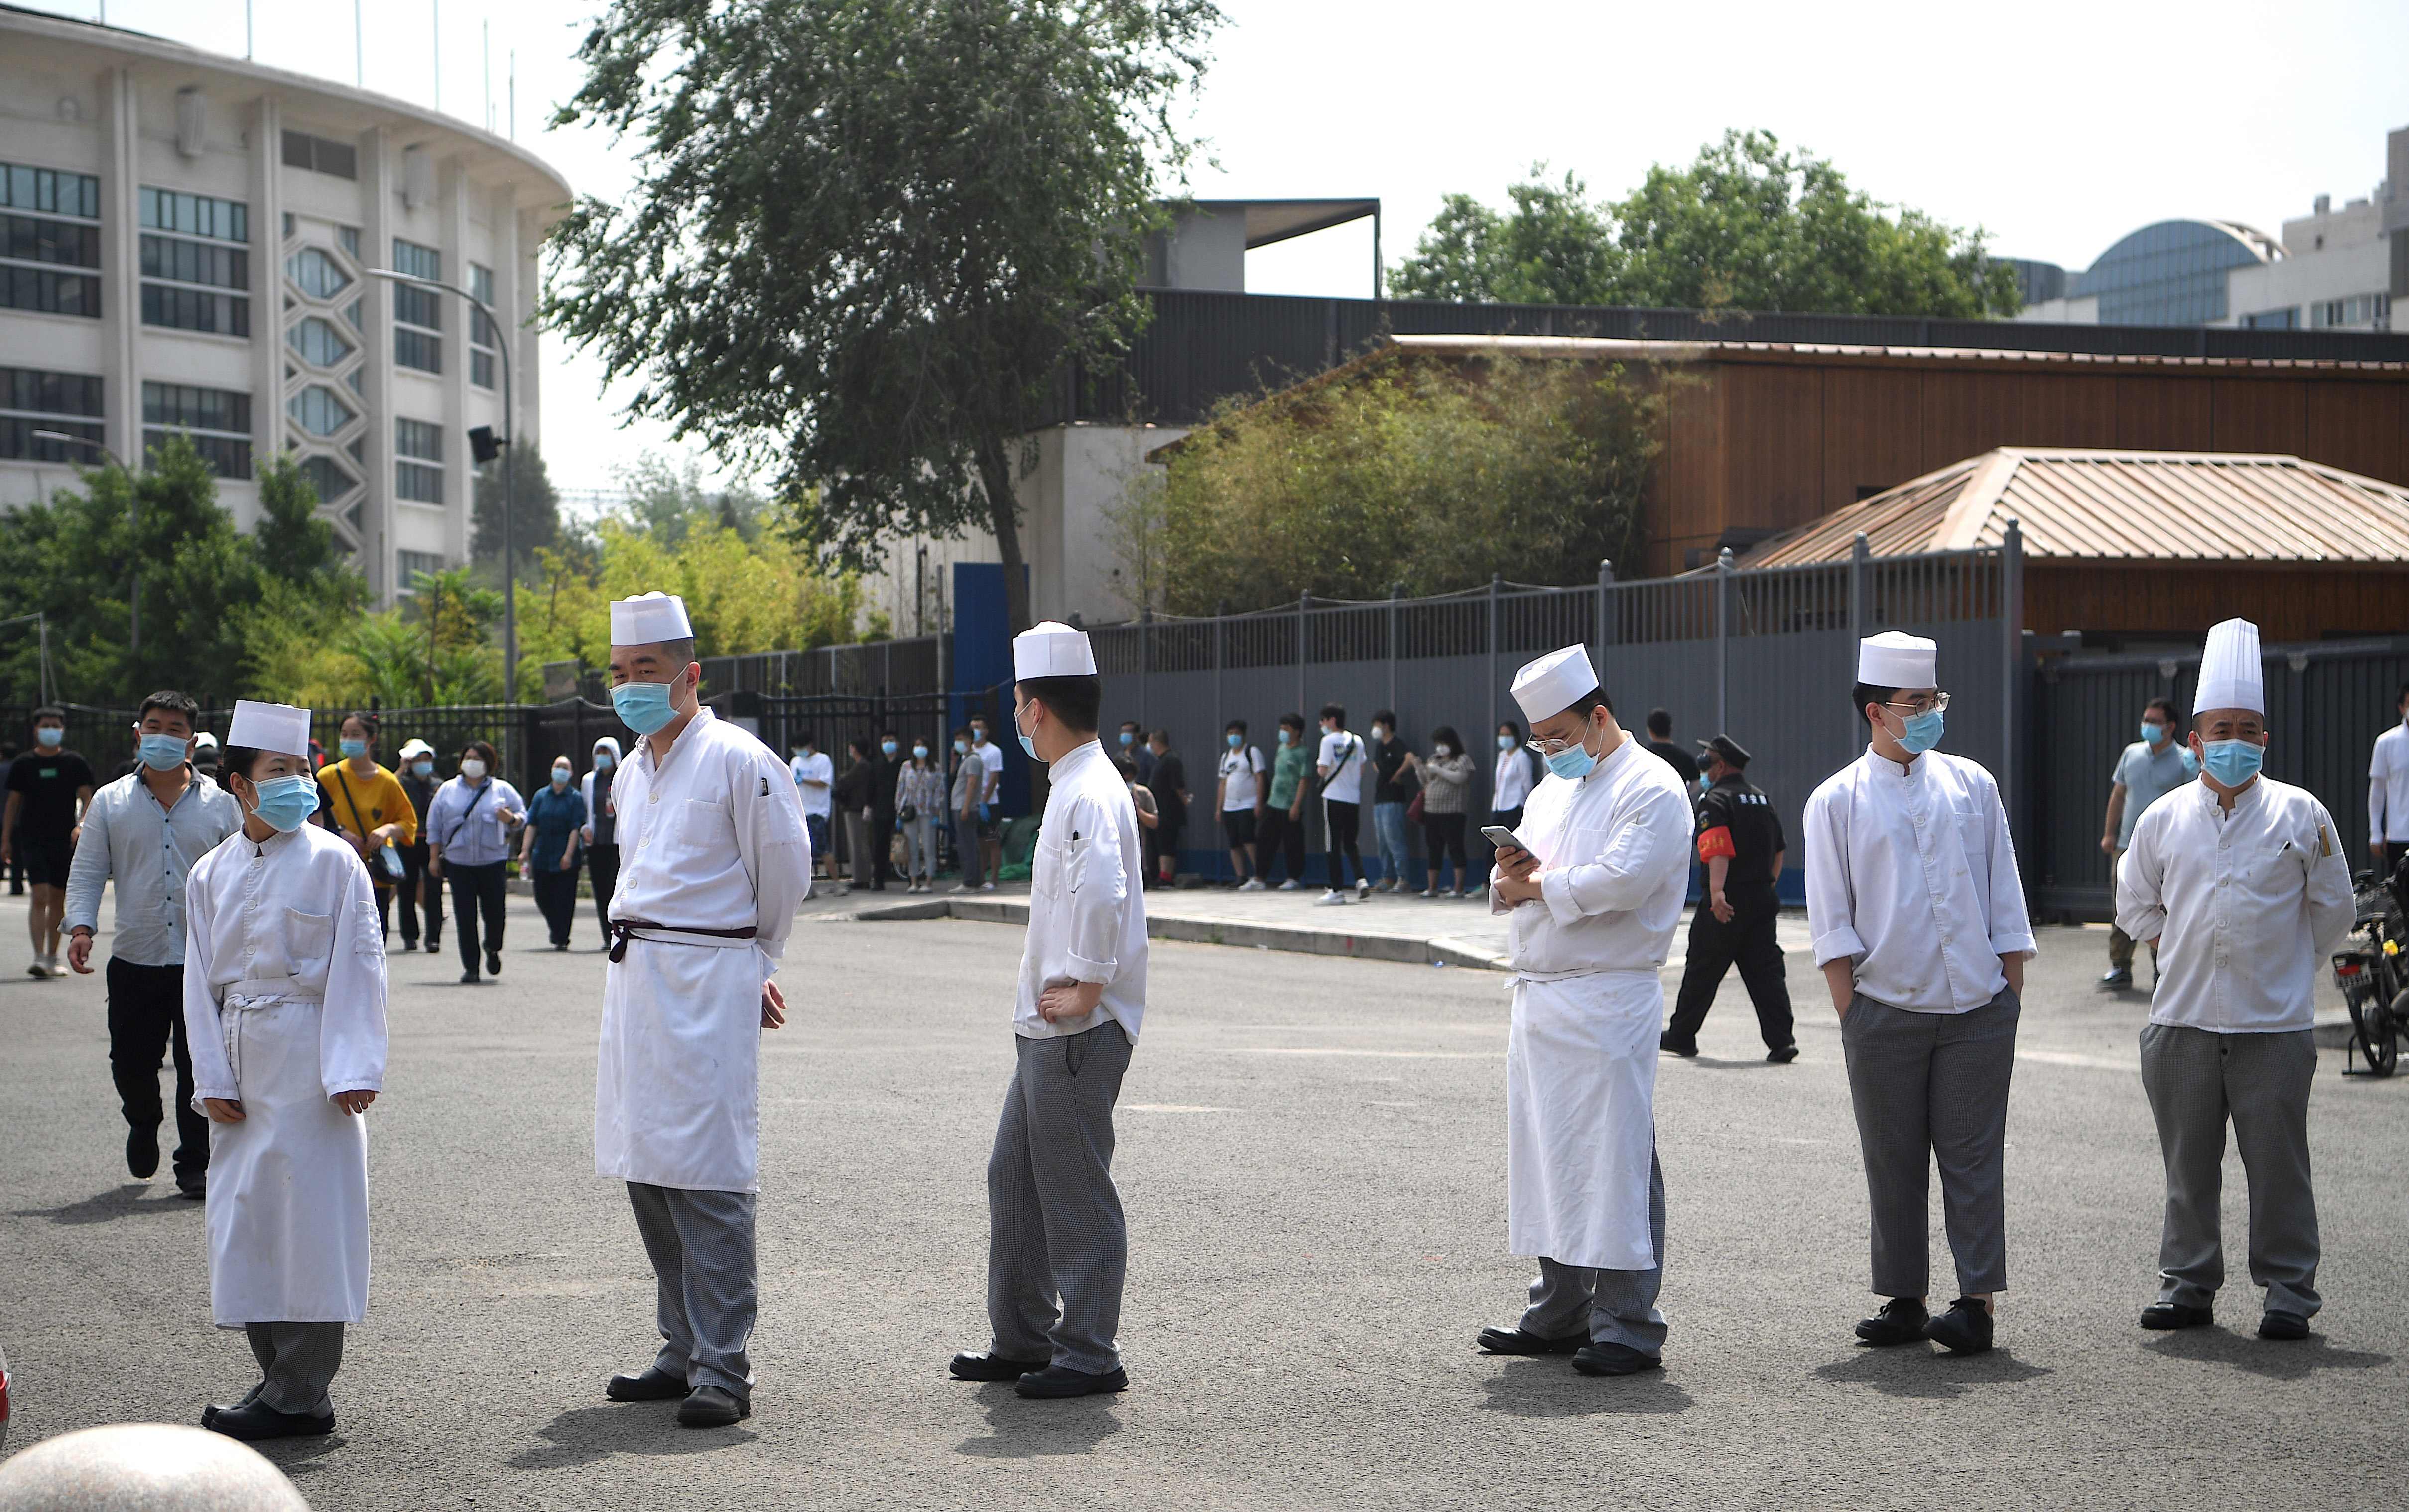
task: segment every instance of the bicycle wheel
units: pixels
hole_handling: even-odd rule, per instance
[[[2404,989],[2385,1005],[2371,1001],[2367,1026],[2369,1032],[2361,1045],[2372,1073],[2378,1077],[2389,1077],[2396,1069],[2400,1037],[2404,1029],[2409,1029],[2409,989]]]
[[[2390,1075],[2393,1068],[2394,1040],[2390,1015],[2385,1005],[2381,990],[2373,983],[2345,991],[2345,1001],[2352,1027],[2352,1038],[2370,1073],[2379,1077]],[[2386,1051],[2380,1058],[2378,1046]]]

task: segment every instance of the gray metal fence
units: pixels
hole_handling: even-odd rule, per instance
[[[1249,741],[1269,750],[1279,715],[1296,712],[1311,724],[1323,703],[1340,703],[1360,731],[1377,708],[1394,710],[1409,745],[1426,751],[1434,727],[1452,724],[1482,767],[1474,806],[1486,809],[1496,725],[1518,714],[1507,690],[1513,671],[1529,657],[1577,641],[1590,646],[1620,719],[1636,730],[1651,708],[1667,709],[1681,743],[1724,730],[1753,753],[1751,776],[1772,796],[1791,831],[1812,787],[1861,751],[1865,731],[1849,702],[1857,638],[1897,627],[1940,641],[1941,679],[1953,695],[1945,748],[1990,767],[2007,794],[2018,792],[2021,670],[2021,539],[2012,527],[2002,547],[1907,557],[1856,556],[1841,563],[1744,572],[1728,564],[1673,579],[1621,583],[1605,568],[1594,585],[1566,589],[1493,583],[1487,589],[1436,598],[1336,604],[1306,598],[1279,609],[1209,618],[1148,620],[1089,631],[1104,684],[1104,725],[1127,719],[1169,730],[1185,756],[1200,807],[1210,808],[1213,766],[1229,719],[1248,720]],[[1205,813],[1188,830],[1190,864],[1209,875],[1226,871]],[[1795,856],[1784,891],[1795,897],[1801,876]]]

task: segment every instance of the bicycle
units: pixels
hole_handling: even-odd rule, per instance
[[[2354,932],[2365,934],[2365,945],[2339,952],[2331,959],[2336,981],[2344,992],[2353,1029],[2351,1044],[2365,1062],[2364,1073],[2351,1071],[2346,1052],[2344,1074],[2368,1074],[2380,1078],[2391,1076],[2397,1067],[2401,1038],[2409,1035],[2409,910],[2404,910],[2401,873],[2381,880],[2372,870],[2354,876],[2355,913]]]

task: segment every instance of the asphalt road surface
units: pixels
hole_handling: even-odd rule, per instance
[[[460,987],[453,957],[395,957],[390,1087],[370,1116],[375,1267],[368,1320],[351,1332],[332,1438],[267,1448],[319,1508],[742,1506],[1502,1507],[2399,1505],[2409,1349],[2400,1283],[2409,1261],[2409,1081],[2343,1080],[2339,1051],[2322,1055],[2312,1114],[2329,1303],[2308,1343],[2260,1343],[2243,1254],[2240,1167],[2229,1160],[2229,1285],[2215,1331],[2145,1334],[2134,1318],[2151,1296],[2162,1178],[2134,1051],[2143,1000],[2095,996],[2101,932],[2048,930],[2027,998],[2010,1125],[2010,1290],[1990,1356],[1859,1348],[1849,1328],[1868,1309],[1866,1202],[1833,1021],[1809,961],[1793,957],[1804,1058],[1768,1068],[1736,976],[1709,1023],[1699,1060],[1663,1063],[1657,1114],[1670,1197],[1666,1371],[1616,1381],[1579,1377],[1565,1361],[1482,1358],[1474,1331],[1516,1318],[1529,1269],[1504,1250],[1504,993],[1496,974],[1169,943],[1154,948],[1149,1021],[1123,1093],[1118,1170],[1132,1225],[1125,1396],[1046,1404],[945,1377],[948,1352],[983,1344],[984,1160],[1006,1074],[1017,930],[971,922],[801,925],[785,975],[795,1021],[765,1041],[757,1415],[731,1431],[680,1431],[668,1404],[608,1405],[603,1377],[650,1359],[653,1285],[621,1190],[591,1174],[591,1092],[602,960],[585,919],[575,954],[552,956],[530,907],[516,899],[499,985]],[[28,980],[20,900],[0,906],[0,1342],[19,1370],[14,1445],[108,1420],[195,1421],[204,1402],[238,1397],[255,1374],[240,1336],[209,1328],[201,1214],[166,1178],[130,1183],[106,1063],[100,978]]]

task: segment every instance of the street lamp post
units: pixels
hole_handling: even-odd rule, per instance
[[[129,636],[129,657],[138,657],[140,628],[140,583],[139,489],[129,486],[130,512],[136,539],[130,560]],[[44,429],[32,432],[33,438],[87,447],[98,453],[132,478],[132,471],[115,454],[103,444],[86,438],[56,430]]]
[[[518,659],[515,626],[514,498],[514,452],[515,419],[512,400],[512,375],[509,339],[505,338],[506,329],[483,302],[460,286],[382,268],[368,268],[368,276],[430,288],[460,295],[496,329],[496,348],[502,360],[503,433],[499,442],[503,452],[503,540],[505,561],[504,607],[504,702],[514,705]],[[470,504],[473,528],[473,496]]]

